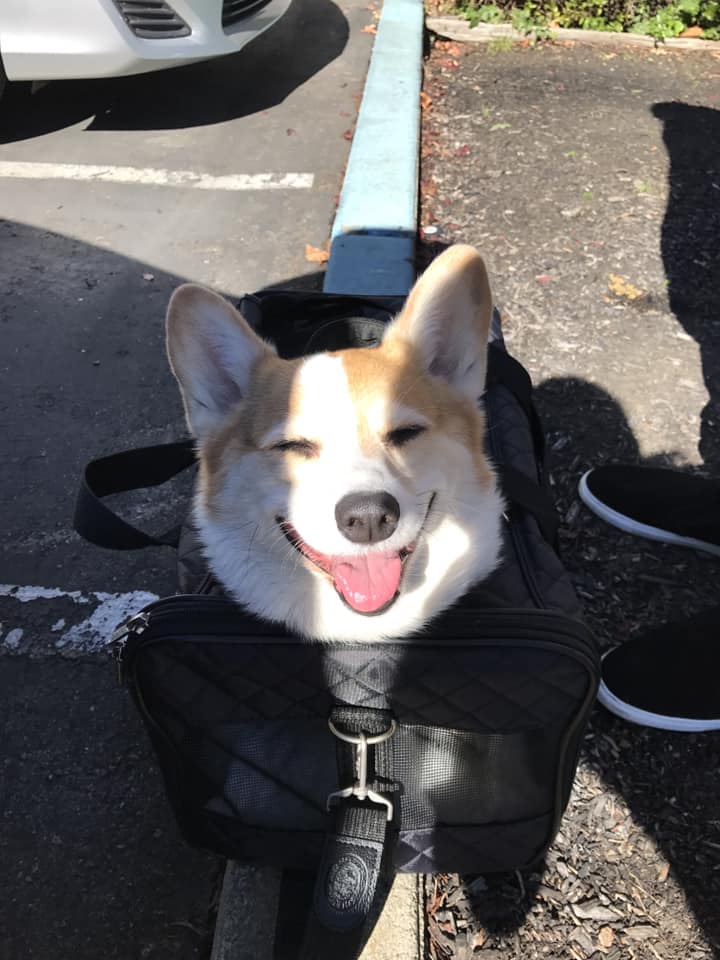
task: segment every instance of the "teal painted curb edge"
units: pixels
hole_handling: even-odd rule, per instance
[[[420,115],[424,19],[422,0],[385,0],[380,19],[345,177],[332,232],[332,242],[324,289],[332,293],[406,294],[416,276],[413,264],[417,221]]]
[[[332,242],[324,283],[324,292],[363,295],[406,295],[415,281],[415,236],[381,236],[361,234],[336,237]]]

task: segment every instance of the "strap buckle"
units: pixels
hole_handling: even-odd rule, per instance
[[[380,805],[384,805],[387,809],[387,822],[392,821],[394,813],[394,806],[390,800],[368,787],[367,782],[367,772],[368,746],[386,741],[392,737],[396,730],[397,724],[395,720],[390,721],[390,727],[381,734],[369,736],[363,732],[356,735],[349,735],[342,733],[328,718],[328,725],[334,736],[343,741],[355,745],[355,758],[356,780],[352,786],[329,794],[327,800],[326,808],[328,812],[335,801],[353,796],[360,800],[367,800]]]

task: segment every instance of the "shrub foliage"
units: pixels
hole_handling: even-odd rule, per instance
[[[720,0],[500,0],[488,4],[480,0],[453,0],[456,10],[474,25],[481,22],[494,23],[510,22],[523,32],[538,37],[546,36],[552,26],[647,34],[658,39],[677,37],[693,27],[693,34],[711,40],[720,40]]]

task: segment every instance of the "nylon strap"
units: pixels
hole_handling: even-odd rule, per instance
[[[377,907],[378,880],[389,871],[392,824],[387,821],[387,807],[349,797],[335,805],[332,825],[326,837],[319,867],[315,875],[294,871],[283,876],[275,942],[274,960],[356,960],[370,932],[370,919]],[[386,711],[349,707],[335,707],[331,715],[332,722],[346,734],[355,735],[363,732],[370,736],[384,732],[390,725],[390,714]],[[392,739],[370,747],[368,786],[380,792],[388,793],[398,788],[392,781]],[[343,788],[354,782],[356,776],[353,745],[338,740],[338,783]],[[306,894],[312,889],[312,901]]]
[[[539,466],[539,480],[544,480],[545,441],[544,432],[538,415],[532,400],[532,381],[526,369],[505,350],[490,343],[488,351],[488,366],[486,380],[486,390],[495,385],[503,386],[511,392],[523,410],[528,420],[532,434],[535,456]]]
[[[73,522],[74,529],[85,539],[99,546],[121,550],[130,550],[153,546],[177,546],[181,528],[177,526],[155,536],[143,531],[124,520],[101,501],[103,497],[132,490],[160,485],[196,463],[194,443],[191,439],[168,444],[145,447],[119,453],[92,461],[86,466],[77,496]]]

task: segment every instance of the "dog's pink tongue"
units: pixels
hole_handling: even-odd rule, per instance
[[[355,610],[362,613],[371,613],[385,606],[397,593],[402,571],[402,565],[400,556],[396,553],[388,555],[369,554],[365,556],[336,558],[332,560],[330,571],[336,586],[347,603]]]

